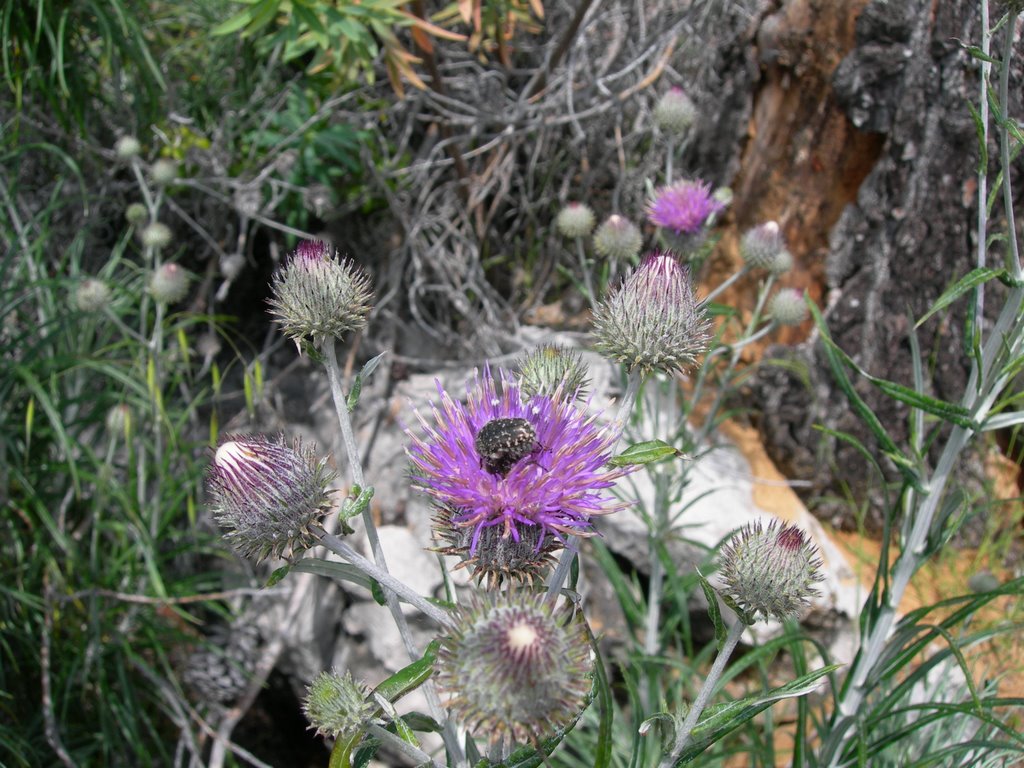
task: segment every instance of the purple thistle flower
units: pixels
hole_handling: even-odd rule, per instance
[[[701,181],[683,180],[671,185],[658,188],[654,197],[648,202],[647,211],[649,221],[657,226],[673,232],[677,235],[692,235],[699,232],[712,214],[720,213],[725,206],[712,196],[709,185]]]
[[[569,397],[537,395],[525,399],[514,377],[504,372],[496,382],[488,367],[481,376],[476,375],[468,388],[466,405],[456,401],[438,384],[440,407],[433,405],[433,426],[417,411],[417,417],[426,433],[423,439],[407,431],[413,443],[406,449],[413,466],[413,485],[431,496],[438,505],[452,510],[451,525],[474,529],[468,552],[473,557],[485,530],[500,528],[503,536],[518,542],[524,534],[536,535],[539,549],[548,535],[563,543],[565,534],[592,535],[591,518],[616,511],[629,505],[601,492],[633,468],[605,469],[617,437],[613,431],[596,425],[596,416],[577,409]],[[495,441],[496,434],[509,436],[506,442]]]

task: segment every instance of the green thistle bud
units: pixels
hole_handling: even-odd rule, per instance
[[[640,230],[629,220],[617,214],[613,214],[598,228],[594,235],[594,247],[597,253],[607,259],[614,261],[624,261],[634,259],[640,252],[643,240]]]
[[[779,277],[790,271],[793,267],[794,263],[794,259],[792,253],[784,247],[777,253],[775,258],[771,264],[767,267],[768,271],[775,277]]]
[[[308,337],[318,346],[326,339],[340,338],[347,332],[364,328],[372,297],[368,278],[359,268],[347,260],[340,260],[332,248],[321,241],[303,241],[285,266],[274,274],[272,286],[271,313],[275,315],[285,334],[296,341]]]
[[[692,366],[707,347],[708,323],[703,307],[695,301],[687,268],[670,252],[653,252],[627,277],[617,291],[597,307],[594,313],[594,332],[597,347],[605,356],[645,375],[654,370],[670,372]]]
[[[75,305],[81,312],[94,313],[103,310],[109,303],[111,299],[111,290],[103,281],[93,278],[88,278],[80,283],[75,290],[74,299]]]
[[[571,239],[586,237],[593,229],[595,222],[594,212],[586,205],[578,202],[570,202],[559,212],[556,218],[556,228],[562,236]]]
[[[785,246],[779,226],[776,222],[771,221],[748,230],[743,236],[740,245],[740,254],[745,263],[752,268],[765,269],[771,269],[775,263],[780,252],[784,250]]]
[[[115,153],[119,159],[128,160],[139,155],[141,151],[141,145],[137,138],[133,136],[123,136],[117,140],[114,147]]]
[[[442,637],[437,664],[437,681],[440,689],[450,696],[448,704],[454,715],[475,733],[487,734],[494,745],[509,737],[516,743],[532,743],[568,725],[586,705],[591,683],[593,661],[583,617],[556,616],[544,593],[519,592],[512,594],[489,594],[458,610],[455,626]]]
[[[314,545],[318,535],[315,529],[331,507],[328,486],[334,475],[326,466],[326,460],[317,460],[312,449],[304,450],[298,440],[290,447],[282,437],[275,443],[262,436],[230,437],[218,447],[209,471],[209,481],[214,517],[220,525],[228,529],[225,536],[241,554],[259,561],[269,556],[284,557],[299,553]]]
[[[785,326],[797,326],[801,324],[808,318],[809,312],[802,293],[795,289],[782,289],[774,295],[769,305],[769,315],[777,324]]]
[[[162,158],[155,161],[150,168],[150,176],[153,182],[158,186],[165,186],[174,182],[178,177],[178,168],[176,163],[171,160]]]
[[[697,116],[696,108],[692,101],[680,87],[672,86],[658,101],[654,109],[653,114],[656,125],[663,131],[673,134],[683,134],[693,125]]]
[[[172,237],[172,233],[169,227],[161,222],[152,222],[143,229],[141,235],[142,242],[145,247],[160,250],[170,244]]]
[[[105,420],[105,428],[111,437],[122,437],[131,427],[131,408],[126,404],[120,404],[112,407],[108,410]]]
[[[132,203],[127,208],[125,212],[125,217],[129,224],[136,227],[143,223],[150,217],[147,208],[142,203]]]
[[[720,573],[725,592],[751,620],[758,618],[775,618],[781,620],[796,617],[811,598],[818,594],[813,584],[822,580],[820,569],[822,565],[815,548],[799,528],[773,520],[765,529],[759,521],[749,524],[734,535],[720,553]]]
[[[188,271],[173,263],[165,263],[155,270],[150,279],[149,288],[150,293],[157,302],[165,304],[173,304],[182,300],[187,295],[190,276]]]
[[[536,349],[517,363],[517,373],[522,393],[528,397],[539,395],[554,396],[557,391],[576,400],[582,397],[588,384],[587,369],[579,353],[557,345],[545,345]]]
[[[364,684],[355,682],[349,671],[341,674],[336,671],[322,672],[316,676],[307,688],[307,696],[303,703],[303,709],[312,729],[319,735],[344,738],[353,735],[365,726],[376,710],[376,706],[369,698],[369,690]]]

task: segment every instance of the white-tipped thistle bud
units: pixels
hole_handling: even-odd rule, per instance
[[[103,310],[109,303],[111,299],[111,291],[105,282],[95,278],[87,278],[77,285],[74,296],[75,305],[81,312],[94,313]]]
[[[344,738],[353,735],[364,728],[376,710],[376,705],[369,697],[369,689],[363,684],[355,681],[349,672],[325,671],[317,675],[307,688],[307,695],[303,703],[303,709],[312,729],[319,735]]]
[[[801,611],[818,592],[814,585],[823,578],[820,572],[822,564],[814,547],[800,528],[774,520],[765,528],[759,520],[749,524],[736,533],[723,548],[720,555],[720,573],[725,593],[746,615],[745,620],[752,621],[759,618],[784,620],[797,617]]]
[[[156,186],[165,186],[174,182],[178,177],[178,168],[177,163],[168,159],[162,158],[155,161],[150,168],[150,177]]]
[[[780,277],[790,271],[794,265],[794,257],[788,249],[784,248],[777,253],[775,258],[771,264],[767,267],[768,271],[775,277]]]
[[[450,696],[448,707],[473,732],[488,735],[492,744],[510,737],[515,743],[530,743],[547,736],[570,723],[584,707],[591,684],[593,660],[583,616],[557,615],[544,594],[520,592],[511,594],[493,594],[475,598],[469,606],[459,607],[455,625],[442,637],[437,662],[437,681],[440,689]]]
[[[118,139],[114,146],[115,153],[118,158],[124,160],[129,160],[139,155],[141,151],[141,145],[136,137],[128,135]]]
[[[633,223],[624,217],[614,213],[605,222],[600,225],[594,235],[594,249],[601,256],[612,261],[621,261],[632,260],[639,255],[643,241],[641,232]]]
[[[235,280],[240,274],[245,265],[245,258],[241,253],[225,254],[219,261],[219,267],[221,275],[227,280],[231,281]]]
[[[809,311],[802,293],[795,289],[781,289],[772,298],[769,305],[769,315],[772,320],[780,325],[787,326],[797,326],[803,323],[809,316]]]
[[[141,203],[132,203],[126,208],[125,217],[129,224],[136,227],[148,220],[149,216],[148,209]]]
[[[169,227],[161,222],[152,222],[145,227],[141,233],[141,241],[145,247],[159,250],[164,248],[171,243],[172,233]]]
[[[182,300],[188,292],[190,276],[188,271],[173,263],[165,263],[152,273],[149,284],[149,292],[157,302],[165,304],[173,304]]]
[[[556,227],[559,233],[564,237],[571,239],[586,237],[592,231],[595,224],[595,216],[590,207],[582,203],[576,202],[570,202],[559,212],[556,218]]]
[[[538,395],[553,397],[557,393],[564,397],[575,399],[583,397],[588,382],[587,375],[587,368],[580,354],[567,348],[549,344],[537,348],[517,363],[517,376],[519,380],[521,392],[527,397]]]
[[[645,375],[654,370],[669,372],[690,367],[706,349],[708,337],[708,323],[703,306],[696,302],[687,268],[670,252],[653,252],[645,257],[639,266],[628,275],[620,287],[594,310],[594,332],[597,349],[609,358]]]
[[[221,526],[228,529],[224,537],[243,555],[260,561],[268,557],[292,556],[313,546],[317,540],[319,523],[331,508],[328,486],[334,475],[327,467],[325,459],[317,460],[313,449],[305,450],[298,441],[289,447],[281,436],[276,443],[263,436],[227,437],[217,449],[209,473],[209,484],[214,517]]]
[[[743,236],[740,245],[740,254],[745,263],[752,268],[765,269],[770,269],[776,260],[780,252],[786,247],[778,224],[772,220],[748,230]]]
[[[276,272],[272,281],[271,311],[287,336],[297,342],[304,338],[310,338],[316,346],[328,339],[341,337],[347,332],[359,330],[365,327],[373,298],[368,278],[362,270],[348,260],[340,260],[336,252],[323,241],[303,241],[284,267]]]
[[[655,122],[660,129],[670,134],[684,134],[695,122],[697,115],[696,107],[692,101],[680,87],[672,86],[658,101],[653,112]]]

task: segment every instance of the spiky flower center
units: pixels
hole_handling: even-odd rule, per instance
[[[475,439],[475,447],[480,457],[482,466],[490,473],[502,476],[506,475],[517,462],[535,450],[537,442],[535,429],[530,422],[522,418],[499,418],[487,422],[478,432]]]

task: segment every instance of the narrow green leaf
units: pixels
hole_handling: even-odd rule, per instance
[[[374,495],[374,486],[368,486],[358,490],[358,494],[354,499],[350,496],[345,498],[340,507],[339,514],[342,520],[347,520],[362,514],[365,509],[367,509]],[[357,489],[353,487],[353,492]]]
[[[1008,428],[1024,423],[1024,411],[1016,411],[1007,413],[993,414],[986,419],[982,426],[983,431],[989,431]]]
[[[386,352],[382,352],[367,361],[359,372],[354,378],[351,390],[346,400],[347,407],[350,412],[354,411],[359,399],[363,382],[369,378],[386,354]]]
[[[222,36],[234,33],[240,30],[249,24],[253,18],[253,8],[247,8],[234,16],[215,26],[210,30],[210,34],[214,36]]]
[[[652,440],[631,445],[619,455],[609,460],[608,465],[615,467],[621,467],[648,464],[665,459],[670,456],[684,456],[682,452],[661,440]]]
[[[338,581],[348,581],[360,585],[367,589],[372,589],[372,584],[377,583],[354,565],[346,563],[341,563],[313,558],[305,558],[292,565],[292,570],[297,572],[310,573],[331,578]]]
[[[720,651],[724,644],[728,631],[722,619],[720,610],[718,604],[717,593],[712,586],[704,576],[698,572],[700,586],[708,603],[708,614],[713,623],[715,634],[717,648]]]
[[[285,565],[276,569],[267,580],[265,587],[268,588],[275,586],[277,584],[287,576],[291,569],[291,565]]]
[[[374,693],[393,703],[419,687],[433,674],[435,662],[440,645],[439,641],[434,640],[427,646],[421,658],[411,663],[382,682],[374,689]]]
[[[944,292],[935,303],[916,323],[914,327],[918,328],[931,317],[947,307],[959,298],[976,287],[994,278],[1000,278],[1006,276],[1006,270],[980,267],[973,270],[958,281]]]

